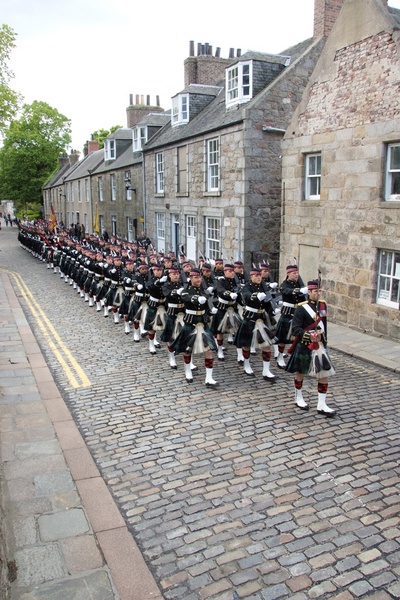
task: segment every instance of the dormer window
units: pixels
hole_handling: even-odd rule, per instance
[[[240,103],[248,102],[252,97],[252,61],[248,62],[240,62],[230,68],[226,69],[226,105],[231,106]]]
[[[147,141],[147,126],[138,126],[133,129],[133,151],[141,151],[144,145]]]
[[[106,161],[111,160],[115,160],[116,156],[116,140],[114,139],[106,139],[104,143],[104,160]]]
[[[189,94],[180,94],[172,98],[172,113],[171,122],[172,126],[183,124],[189,121]]]

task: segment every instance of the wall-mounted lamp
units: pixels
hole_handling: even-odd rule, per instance
[[[133,191],[136,195],[136,188],[132,188],[130,185],[130,183],[126,183],[126,190],[129,191]]]

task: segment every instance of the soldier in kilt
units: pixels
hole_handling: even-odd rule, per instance
[[[275,340],[275,324],[274,311],[272,301],[272,297],[269,291],[262,283],[261,271],[254,267],[250,272],[250,282],[245,285],[242,291],[242,296],[244,304],[243,310],[242,321],[240,325],[234,341],[236,347],[242,349],[244,364],[244,374],[251,376],[255,376],[250,364],[250,347],[262,348],[263,372],[263,379],[273,383],[277,378],[270,370],[271,348]]]
[[[217,342],[217,355],[219,360],[224,360],[224,356],[223,341],[225,333],[232,337],[233,341],[241,321],[237,308],[237,300],[240,290],[241,292],[240,284],[235,278],[234,264],[225,264],[223,272],[225,276],[217,278],[216,285],[216,300],[215,302],[217,310],[212,320],[212,329]]]
[[[326,404],[326,396],[328,388],[328,378],[335,373],[332,363],[326,349],[327,345],[327,307],[325,301],[320,299],[320,288],[318,280],[308,281],[308,291],[309,299],[299,304],[294,313],[292,324],[292,329],[295,339],[290,350],[291,355],[286,368],[287,372],[294,373],[295,401],[296,406],[302,410],[309,411],[309,406],[303,397],[302,390],[304,375],[316,376],[317,380],[318,399],[317,412],[331,419],[337,412]]]
[[[166,321],[164,329],[160,337],[160,340],[167,343],[169,364],[172,369],[177,369],[175,354],[171,348],[171,344],[179,334],[183,326],[183,320],[185,312],[183,302],[181,298],[181,294],[184,288],[179,269],[177,266],[169,267],[168,281],[163,284],[162,290],[166,300]]]
[[[214,353],[217,349],[215,338],[209,326],[210,315],[217,309],[211,309],[203,290],[202,285],[202,277],[199,269],[192,269],[190,276],[190,281],[181,295],[185,308],[184,324],[180,333],[170,346],[172,351],[184,354],[185,373],[186,379],[190,384],[193,380],[193,376],[191,364],[191,360],[192,354],[204,353],[206,373],[205,386],[213,387],[218,384],[213,378]]]

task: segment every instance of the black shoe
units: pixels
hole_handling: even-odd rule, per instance
[[[213,383],[206,382],[205,385],[206,387],[215,388],[219,385],[218,384],[217,382]]]
[[[296,402],[295,401],[296,408],[297,406],[300,410],[307,411],[309,410],[309,406],[307,403],[305,406],[301,406]]]
[[[193,377],[192,379],[186,378],[186,381],[189,383],[193,383]]]
[[[327,418],[331,418],[335,417],[336,413],[336,411],[335,410],[329,411],[327,411],[319,409],[320,410],[317,410],[318,413],[323,415]]]
[[[276,382],[277,378],[276,376],[272,377],[272,378],[267,376],[263,376],[263,378],[264,380],[270,382],[268,383],[272,383],[271,384]]]

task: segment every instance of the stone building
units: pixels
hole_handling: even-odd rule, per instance
[[[191,41],[189,58],[185,62],[185,87],[173,97],[171,121],[144,146],[147,213],[146,229],[158,249],[177,252],[183,249],[188,258],[196,262],[201,254],[212,260],[221,255],[226,260],[242,259],[246,266],[267,258],[274,264],[276,276],[279,254],[281,215],[281,141],[323,47],[325,36],[318,35],[276,55],[252,51],[230,50],[229,58],[221,59],[219,49],[213,57],[211,47],[198,46],[198,57],[193,56],[194,47]],[[329,1],[316,3],[321,14]]]
[[[320,269],[324,294],[330,306],[331,318],[336,322],[353,328],[399,341],[400,235],[400,11],[389,7],[386,0],[344,0],[331,4],[335,23],[301,101],[288,128],[282,147],[283,185],[281,249],[282,265],[297,256],[303,278],[315,277]]]

